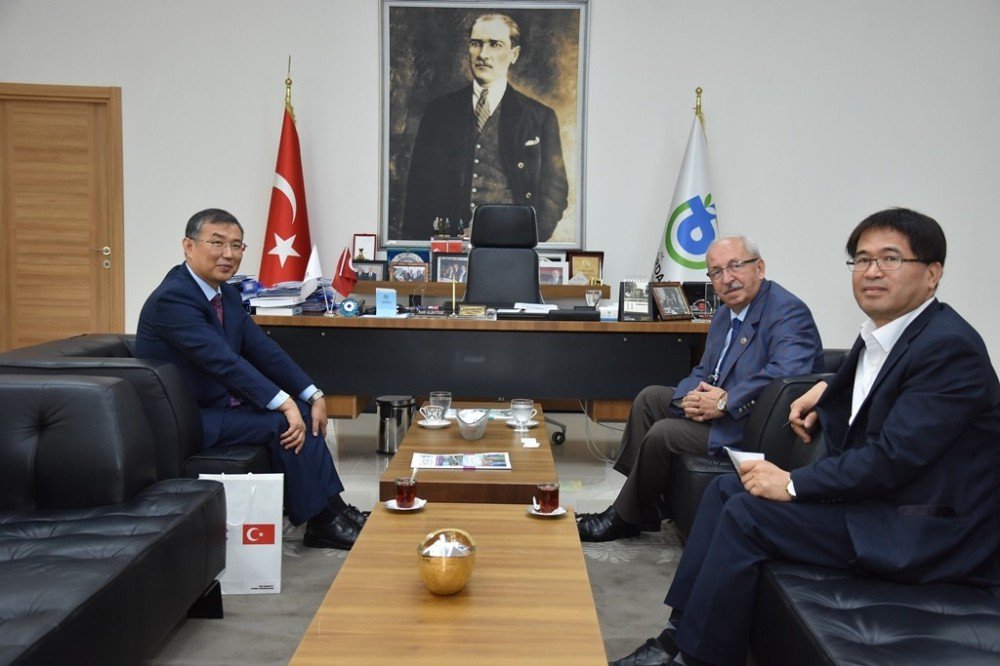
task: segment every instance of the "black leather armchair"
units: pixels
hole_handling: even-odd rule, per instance
[[[60,375],[65,374],[118,377],[126,380],[132,385],[140,399],[141,408],[152,429],[155,448],[157,478],[197,477],[201,473],[266,473],[271,471],[269,455],[264,446],[237,446],[202,449],[203,436],[201,418],[195,400],[185,386],[177,369],[170,363],[134,358],[135,335],[88,334],[8,351],[0,356],[0,374]]]
[[[226,509],[223,486],[215,482],[184,479],[158,481],[152,434],[134,389],[126,380],[108,377],[0,375],[0,404],[5,405],[0,425],[0,664],[139,664],[186,612],[209,595],[222,611],[215,578],[225,565]]]
[[[497,307],[511,307],[517,302],[541,303],[542,299],[539,286],[538,255],[534,249],[538,241],[535,211],[531,206],[498,204],[489,204],[475,209],[471,230],[471,245],[466,290],[464,303]]]

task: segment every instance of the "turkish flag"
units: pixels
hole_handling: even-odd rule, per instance
[[[269,524],[243,524],[243,537],[242,541],[244,545],[271,545],[275,544],[275,524],[267,523]]]
[[[280,282],[303,280],[311,244],[298,134],[290,111],[286,106],[280,141],[258,279],[261,285],[268,287]]]
[[[341,254],[331,286],[337,293],[346,298],[352,291],[358,280],[357,273],[353,267],[349,250],[346,247]]]

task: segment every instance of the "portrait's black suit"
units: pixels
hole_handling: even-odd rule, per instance
[[[408,173],[400,240],[428,240],[433,232],[433,221],[437,217],[469,221],[471,217],[471,182],[473,149],[477,135],[472,103],[472,84],[433,100],[424,112],[414,144]],[[531,205],[536,209],[539,242],[550,239],[567,206],[568,184],[562,152],[558,120],[553,109],[525,95],[509,85],[495,113],[500,112],[499,138],[501,159],[513,196],[511,203]]]
[[[185,264],[171,269],[147,300],[141,312],[136,336],[136,357],[167,361],[177,366],[201,409],[206,447],[255,443],[269,446],[273,465],[285,474],[285,501],[291,521],[297,525],[313,517],[327,506],[328,500],[344,490],[323,437],[312,435],[311,413],[308,404],[296,398],[313,383],[287,354],[257,326],[244,309],[239,291],[228,283],[221,286],[224,326],[220,323],[213,307]],[[281,412],[265,409],[281,389],[295,397],[307,427],[306,442],[298,455],[281,447],[278,440],[288,424]],[[237,407],[232,406],[231,395],[244,403]]]
[[[720,664],[743,663],[753,613],[759,567],[768,560],[776,558],[866,572],[906,582],[961,581],[989,585],[1000,584],[1000,388],[982,338],[953,309],[935,300],[901,333],[854,420],[848,426],[857,361],[863,344],[860,339],[816,406],[829,451],[823,459],[791,472],[797,496],[794,502],[777,502],[749,496],[735,474],[716,479],[706,492],[684,554],[665,602],[685,613],[677,637],[678,647],[696,657]]]

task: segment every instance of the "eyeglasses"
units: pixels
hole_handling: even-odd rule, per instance
[[[731,261],[724,267],[711,270],[705,274],[713,281],[721,277],[724,271],[729,271],[730,274],[736,274],[741,273],[746,266],[761,259],[758,257],[737,261]]]
[[[246,249],[247,245],[240,241],[236,241],[228,243],[217,239],[210,239],[210,240],[187,237],[192,240],[206,243],[211,247],[214,252],[222,253],[227,246],[235,254],[243,253]]]
[[[856,257],[846,262],[848,269],[855,272],[866,272],[874,262],[881,271],[892,271],[899,270],[904,263],[912,262],[917,263],[929,263],[923,260],[915,258],[904,258],[897,255],[889,255],[877,258],[871,257]]]

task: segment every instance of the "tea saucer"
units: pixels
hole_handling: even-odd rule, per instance
[[[547,518],[558,517],[566,514],[567,513],[566,509],[560,506],[554,511],[550,513],[543,513],[536,510],[533,506],[529,506],[527,510],[529,514],[539,517],[543,517]]]
[[[451,422],[445,419],[433,421],[424,419],[417,422],[422,427],[430,429],[440,429],[445,428],[449,426]]]
[[[402,508],[397,506],[395,498],[384,502],[384,506],[391,511],[397,511],[401,512],[414,511],[421,509],[427,504],[427,499],[415,498],[413,506],[409,508]]]
[[[528,428],[532,428],[538,426],[538,421],[533,419],[525,422],[524,426]],[[517,427],[518,423],[513,419],[509,419],[505,421],[506,425],[513,427]]]

